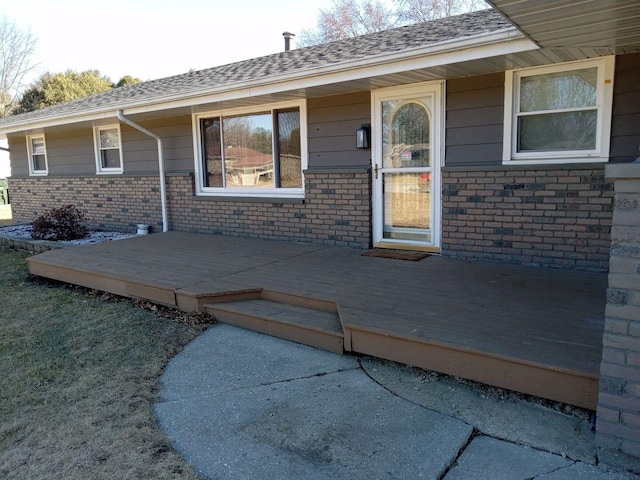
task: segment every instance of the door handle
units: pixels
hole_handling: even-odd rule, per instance
[[[374,170],[375,176],[376,181],[378,178],[378,168],[379,170],[378,164],[375,164]]]

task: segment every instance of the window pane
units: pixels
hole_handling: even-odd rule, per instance
[[[300,136],[300,114],[298,109],[284,111],[286,110],[277,111],[278,125],[279,158],[280,174],[280,186],[284,188],[298,188],[302,187],[301,143]]]
[[[101,158],[102,168],[121,168],[120,161],[120,154],[119,149],[108,149],[106,150],[101,150],[100,155],[101,153]]]
[[[518,152],[537,151],[590,150],[596,149],[597,110],[544,114],[520,116],[518,120],[518,130],[519,134],[518,145]]]
[[[46,171],[46,167],[45,156],[43,155],[38,154],[32,156],[33,162],[33,167],[32,167],[34,171]]]
[[[32,154],[35,155],[44,155],[45,153],[45,146],[44,139],[42,138],[33,138],[31,139],[32,149]]]
[[[520,84],[520,112],[529,112],[560,109],[568,109],[595,106],[597,93],[597,67],[585,69],[522,77]]]
[[[253,187],[266,188],[275,186],[273,175],[273,127],[270,113],[255,114],[223,118],[224,155],[227,186],[232,187]]]
[[[201,120],[201,132],[203,132],[203,147],[204,177],[203,179],[205,187],[223,187],[222,155],[221,152],[220,119],[219,117]]]
[[[100,148],[119,148],[119,136],[117,128],[110,129],[100,130]]]
[[[427,242],[431,242],[431,195],[425,183],[424,173],[383,173],[384,206],[383,217],[384,221],[383,238]]]
[[[414,102],[406,103],[398,101],[384,101],[382,105],[383,121],[383,166],[387,168],[429,167],[431,163],[430,138],[430,113],[422,102]]]

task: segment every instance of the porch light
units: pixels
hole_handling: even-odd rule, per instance
[[[356,149],[368,149],[370,146],[370,124],[363,124],[360,129],[356,130]]]

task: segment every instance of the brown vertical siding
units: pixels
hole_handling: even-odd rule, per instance
[[[178,116],[137,123],[158,135],[163,139],[165,167],[166,172],[194,172],[194,154],[191,115]],[[122,143],[125,173],[132,174],[157,172],[158,166],[157,143],[154,139],[126,125],[121,125]]]
[[[371,124],[371,100],[369,90],[350,94],[311,99],[308,102],[308,141],[309,158],[308,167],[311,169],[333,167],[344,168],[370,166],[371,150],[359,150],[355,148],[355,134],[362,124]]]
[[[12,176],[29,175],[28,159],[28,155],[25,135],[8,135],[8,146],[10,150],[10,163]]]
[[[504,73],[493,74],[474,77],[449,80],[446,87],[446,125],[445,162],[446,166],[464,166],[475,165],[479,166],[500,165],[502,160],[504,103]]]
[[[96,174],[96,165],[93,132],[91,126],[61,131],[45,131],[49,176],[83,176]],[[193,172],[194,168],[194,157],[191,118],[189,114],[139,123],[144,127],[159,135],[163,140],[165,164],[165,170],[169,173]],[[154,139],[126,125],[121,125],[121,134],[124,174],[152,174],[158,171],[157,143]],[[21,176],[29,174],[25,135],[9,136],[11,155],[12,176]]]
[[[612,114],[610,157],[610,162],[633,162],[640,154],[640,54],[629,54],[616,57],[616,61],[614,85],[614,94]]]
[[[81,129],[61,132],[45,132],[45,136],[49,175],[87,175],[96,173],[96,165],[93,132],[91,128],[85,128]]]

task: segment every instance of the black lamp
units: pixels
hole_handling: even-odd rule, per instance
[[[356,130],[356,149],[368,149],[370,146],[370,124],[363,124],[360,129]]]

